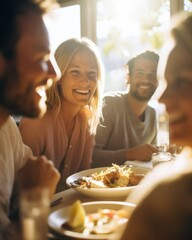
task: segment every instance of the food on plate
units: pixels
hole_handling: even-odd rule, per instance
[[[98,209],[98,211],[93,213],[85,214],[84,215],[85,211],[79,200],[78,200],[71,206],[72,214],[70,212],[68,221],[62,224],[62,228],[63,228],[77,232],[79,232],[86,235],[91,234],[107,234],[112,233],[121,225],[127,222],[128,220],[127,212],[124,210],[103,209]],[[72,220],[73,224],[71,224],[71,218],[72,216],[73,221]],[[74,222],[74,218],[75,220],[75,225]],[[81,210],[83,209],[84,211]]]
[[[137,173],[138,174],[131,174],[129,180],[130,180],[130,184],[134,186],[139,184],[139,183],[143,177],[145,175],[141,174]]]
[[[85,217],[86,214],[84,208],[82,206],[80,201],[78,199],[71,207],[69,215],[68,224],[71,228],[75,228],[80,227],[84,225]]]
[[[74,187],[89,188],[114,188],[121,187],[134,186],[138,184],[145,175],[143,174],[136,173],[131,169],[133,168],[129,168],[126,166],[120,166],[116,164],[112,164],[112,167],[110,167],[105,170],[91,174],[90,176],[86,176],[79,178],[70,184]]]

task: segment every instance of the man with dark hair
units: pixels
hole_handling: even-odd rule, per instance
[[[46,97],[45,91],[57,78],[56,68],[54,68],[50,59],[50,52],[48,34],[42,18],[45,11],[46,1],[26,0],[0,0],[0,9],[0,183],[0,238],[2,232],[7,229],[10,223],[9,215],[11,211],[10,207],[14,183],[19,181],[21,189],[32,189],[36,187],[44,188],[48,188],[51,196],[54,192],[59,179],[59,173],[54,167],[51,161],[47,160],[45,156],[34,157],[30,149],[22,143],[21,137],[14,121],[10,116],[12,114],[24,115],[30,117],[41,117],[46,110]]]
[[[50,53],[48,35],[47,30],[42,19],[42,15],[46,9],[42,7],[45,1],[36,1],[38,4],[31,0],[20,0],[16,1],[12,0],[1,1],[0,16],[0,62],[1,66],[0,79],[0,106],[2,110],[4,109],[12,114],[19,114],[31,117],[37,117],[43,115],[46,109],[45,98],[39,95],[51,84],[56,75],[55,70],[49,58]],[[2,117],[3,113],[1,113],[0,123],[2,124],[4,119]],[[26,18],[29,21],[25,21]],[[41,107],[39,104],[41,101]]]
[[[133,75],[134,67],[136,60],[139,59],[144,58],[152,61],[156,61],[158,64],[159,60],[159,55],[151,51],[148,51],[144,52],[134,57],[128,61],[126,67],[127,65],[128,71],[128,72],[130,76]]]
[[[114,163],[122,165],[127,160],[133,160],[150,161],[152,153],[156,152],[157,150],[155,146],[157,138],[157,119],[155,110],[151,107],[148,104],[158,85],[156,74],[159,57],[156,53],[148,51],[140,54],[128,62],[127,67],[128,72],[127,73],[128,80],[127,83],[131,85],[129,91],[119,92],[113,92],[107,93],[104,99],[103,116],[103,120],[97,129],[96,138],[96,143],[93,154],[93,167],[108,166]]]

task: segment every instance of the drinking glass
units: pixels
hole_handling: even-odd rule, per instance
[[[49,193],[48,189],[44,188],[45,189],[36,188],[35,189],[27,190],[23,190],[20,195],[20,217],[22,236],[23,240],[43,240],[47,239],[47,232],[48,230],[47,219],[49,211],[49,203],[50,205]]]
[[[156,152],[158,153],[153,153],[152,156],[152,164],[154,168],[155,166],[160,164],[163,163],[168,162],[166,161],[170,161],[172,160],[172,156],[171,153],[167,152]]]

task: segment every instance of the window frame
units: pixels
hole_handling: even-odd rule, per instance
[[[89,38],[96,43],[97,41],[97,33],[96,24],[97,19],[96,14],[96,9],[97,1],[99,0],[57,0],[58,4],[59,2],[60,7],[65,7],[75,5],[77,4],[80,5],[80,12],[81,24],[81,28],[80,33],[81,31],[81,36],[87,37]],[[184,10],[184,0],[169,0],[170,2],[170,13],[171,17],[179,12]]]

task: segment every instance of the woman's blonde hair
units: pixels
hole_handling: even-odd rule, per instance
[[[88,106],[81,107],[88,119],[90,131],[91,134],[95,134],[97,126],[102,115],[102,97],[104,86],[104,71],[103,66],[97,46],[89,39],[84,37],[80,39],[72,38],[67,40],[61,43],[57,48],[55,52],[55,59],[60,69],[61,73],[61,77],[64,76],[74,55],[75,55],[77,51],[84,49],[90,51],[93,55],[95,59],[97,66],[98,75],[97,82],[97,87],[95,92]],[[51,88],[47,90],[47,106],[55,111],[56,117],[61,108],[61,92],[59,86],[59,81],[53,84]]]

